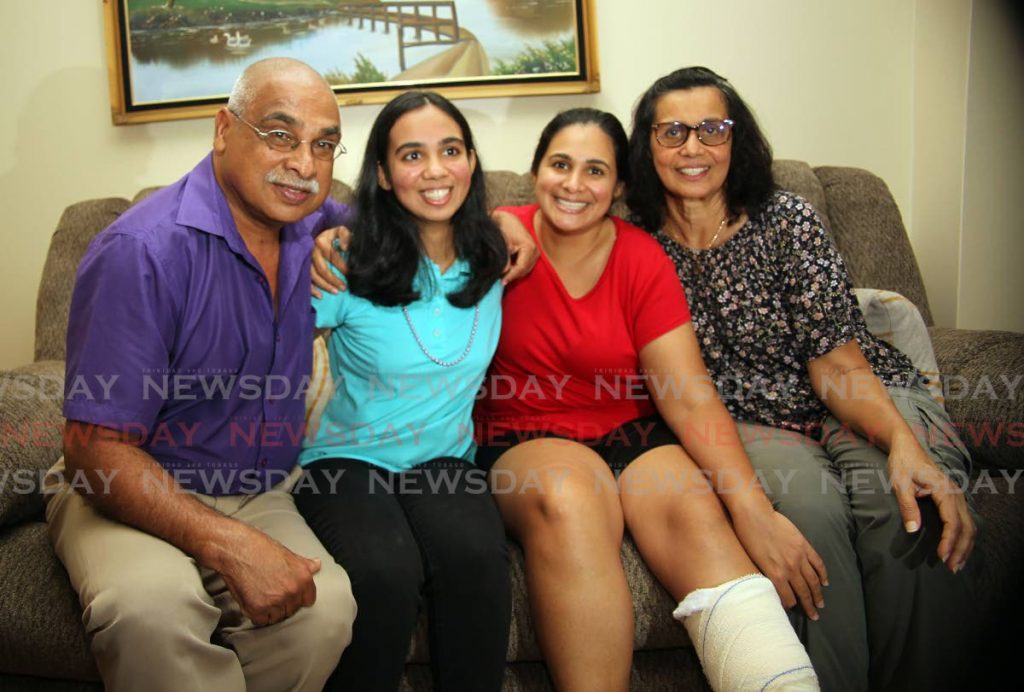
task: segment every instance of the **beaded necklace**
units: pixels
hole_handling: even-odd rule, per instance
[[[474,318],[469,338],[466,347],[459,357],[451,361],[445,361],[438,358],[431,353],[428,350],[418,334],[414,326],[410,315],[406,306],[402,306],[402,311],[406,321],[415,340],[420,349],[427,358],[439,366],[448,368],[456,365],[465,359],[469,354],[477,332],[479,322],[480,308],[478,303],[474,309]]]

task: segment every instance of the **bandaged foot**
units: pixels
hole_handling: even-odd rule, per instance
[[[761,574],[754,574],[738,578],[715,587],[696,590],[686,596],[673,613],[673,617],[682,621],[695,647],[710,686],[717,692],[741,692],[767,690],[807,691],[819,689],[817,678],[805,649],[797,637],[786,615],[773,584]]]

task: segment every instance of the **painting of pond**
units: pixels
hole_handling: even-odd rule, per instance
[[[595,79],[580,62],[587,52],[583,37],[591,0],[370,0],[339,2],[324,0],[121,0],[118,17],[122,39],[120,55],[127,110],[226,98],[237,75],[247,64],[266,57],[289,56],[303,60],[326,76],[339,95],[408,86],[439,86],[557,81],[561,79]]]

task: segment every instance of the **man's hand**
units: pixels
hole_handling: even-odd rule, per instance
[[[321,568],[320,560],[300,557],[257,529],[240,522],[233,522],[231,533],[218,557],[214,557],[209,566],[221,574],[230,592],[246,616],[257,626],[269,626],[284,620],[293,615],[300,607],[313,605],[316,599],[316,589],[313,577]]]
[[[825,606],[821,587],[828,584],[827,571],[822,559],[792,522],[782,514],[773,510],[770,514],[762,513],[758,517],[741,515],[734,516],[734,527],[741,543],[755,564],[773,583],[785,608],[793,608],[798,602],[811,620],[818,620],[817,609]]]
[[[940,470],[912,435],[904,435],[893,440],[888,458],[888,468],[893,489],[906,530],[911,533],[916,532],[922,526],[918,498],[930,496],[935,504],[943,523],[943,531],[938,547],[938,555],[954,574],[962,569],[973,549],[977,533],[977,529],[960,486]]]
[[[257,625],[268,625],[284,620],[300,608],[314,603],[317,595],[312,576],[320,570],[320,561],[296,555],[258,529],[209,508],[181,487],[170,474],[140,447],[137,436],[69,419],[66,424],[65,463],[69,474],[84,473],[94,488],[110,486],[107,491],[88,495],[88,499],[111,518],[162,539],[195,558],[198,563],[221,574],[230,592],[246,615]]]
[[[509,258],[502,280],[503,286],[527,275],[533,268],[540,256],[540,251],[529,232],[525,228],[516,216],[508,212],[496,210],[491,213],[491,217],[500,229],[507,245]]]
[[[332,264],[343,274],[347,274],[348,267],[343,254],[347,251],[351,235],[350,231],[345,225],[324,230],[315,239],[312,254],[311,277],[312,281],[311,294],[317,298],[322,297],[319,288],[333,294],[347,289],[345,283],[330,270],[328,263]]]

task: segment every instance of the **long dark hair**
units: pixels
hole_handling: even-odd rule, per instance
[[[434,106],[452,118],[460,127],[468,155],[475,147],[471,129],[461,112],[447,99],[431,91],[407,91],[394,98],[381,110],[371,129],[356,188],[355,199],[356,215],[353,222],[347,279],[351,292],[382,306],[407,305],[421,296],[413,287],[413,281],[424,259],[417,220],[399,203],[394,193],[380,186],[378,175],[378,165],[388,174],[388,150],[391,130],[399,118],[409,112],[428,106]],[[484,174],[478,153],[467,197],[452,219],[455,254],[470,265],[471,275],[463,288],[446,296],[455,307],[468,307],[477,303],[501,275],[507,260],[507,249],[499,230],[487,213]]]
[[[731,217],[750,211],[767,201],[775,188],[772,172],[772,151],[751,110],[727,80],[706,67],[688,67],[673,72],[659,79],[642,95],[634,110],[629,156],[632,184],[627,191],[626,200],[632,214],[631,220],[653,233],[663,227],[666,211],[665,189],[654,167],[651,148],[651,135],[657,104],[661,97],[670,92],[708,86],[718,89],[725,99],[728,117],[734,121],[731,162],[725,184],[726,203]]]
[[[541,162],[549,147],[552,139],[563,129],[569,126],[595,124],[609,137],[613,147],[618,182],[628,186],[630,174],[628,156],[628,140],[624,129],[617,117],[610,113],[592,108],[580,107],[566,110],[559,113],[545,126],[538,140],[531,165],[531,173],[537,175]]]

